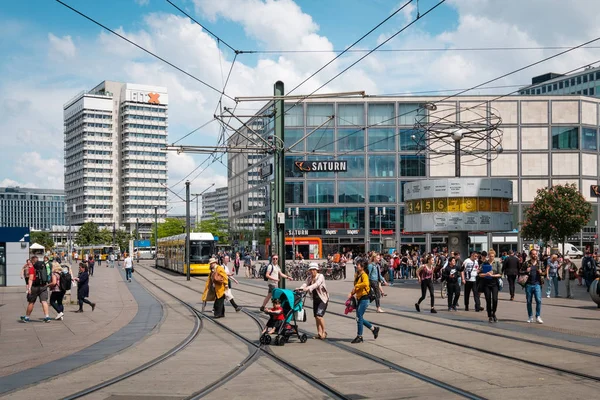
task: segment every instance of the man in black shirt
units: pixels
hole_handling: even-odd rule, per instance
[[[518,274],[519,268],[519,260],[514,254],[513,250],[510,250],[507,258],[503,261],[502,270],[502,274],[506,276],[508,280],[509,284],[510,296],[510,300],[513,301],[515,292],[515,284],[516,278]]]
[[[448,311],[457,311],[457,305],[460,295],[460,287],[459,283],[460,271],[456,264],[456,260],[454,257],[450,257],[447,266],[443,269],[442,274],[443,278],[446,280],[447,284]]]

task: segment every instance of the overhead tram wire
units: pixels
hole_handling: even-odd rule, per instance
[[[490,80],[467,89],[461,90],[456,93],[432,102],[434,104],[443,102],[472,90],[480,88],[488,84],[539,64],[585,46],[589,44],[600,40],[600,36],[596,38],[573,47],[569,49],[529,64],[525,66],[512,71]],[[387,122],[419,111],[422,108],[417,108],[387,119],[375,124],[367,125],[343,137],[345,138],[364,130],[382,125]],[[499,96],[491,100],[487,100],[479,104],[480,105],[484,104],[490,101],[494,101],[510,95],[519,92],[519,89]],[[592,65],[600,62],[599,60],[582,65],[563,74],[566,75],[576,71],[589,65]],[[327,146],[340,140],[339,138],[313,151],[315,151]],[[353,151],[356,151],[368,147],[367,145]],[[341,156],[345,155],[351,152],[347,152],[338,155]],[[374,144],[388,139],[384,139],[373,143]],[[397,132],[393,137],[400,135]]]
[[[179,67],[160,56],[154,53],[124,36],[113,30],[104,25],[96,20],[81,12],[69,5],[60,0],[55,0],[55,1],[90,21],[106,30],[136,47],[141,50],[154,57],[175,69],[196,81],[214,91],[221,94],[226,97],[235,102],[235,99],[211,85]]]
[[[523,51],[546,50],[561,50],[570,48],[573,46],[541,46],[537,47],[497,47],[451,48],[417,48],[395,49],[375,49],[376,52],[406,53],[415,52],[451,52],[455,51],[460,52],[495,51]],[[239,51],[243,54],[283,54],[306,53],[366,53],[372,51],[371,49],[346,49],[344,50],[259,50]],[[592,49],[599,49],[600,46],[586,46],[583,48]]]
[[[205,123],[186,134],[171,144],[173,145],[177,144],[179,142],[184,139],[188,137],[199,130],[207,126],[213,122],[217,120],[213,117],[213,118]]]

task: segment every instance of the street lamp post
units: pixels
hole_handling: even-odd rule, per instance
[[[295,219],[299,214],[299,207],[291,208],[292,207],[288,208],[288,216],[292,216],[292,245],[293,259],[295,262],[296,258],[296,253],[297,255],[295,244],[295,234],[296,236],[295,227]]]
[[[380,253],[383,253],[382,232],[382,219],[386,214],[386,208],[384,207],[378,208],[380,207],[375,207],[375,211],[376,219],[378,216],[379,220],[379,235]]]

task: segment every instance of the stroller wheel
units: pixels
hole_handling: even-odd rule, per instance
[[[274,341],[274,345],[279,346],[280,344],[280,337],[279,335],[275,337]]]
[[[265,335],[263,341],[265,345],[269,345],[271,342],[271,336],[269,335]]]
[[[283,336],[281,338],[280,336],[279,342],[279,346],[284,346],[286,342],[287,338],[288,337]]]
[[[264,344],[264,335],[261,335],[259,339],[259,342],[261,345]]]
[[[307,340],[307,336],[306,334],[302,334],[300,337],[300,341],[301,343],[305,343]]]

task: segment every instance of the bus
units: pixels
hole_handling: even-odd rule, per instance
[[[109,254],[112,253],[118,254],[118,251],[115,253],[116,246],[110,245],[91,245],[89,246],[82,246],[77,249],[77,253],[79,254],[79,258],[82,259],[89,256],[89,254],[94,254],[95,260],[99,256],[102,261],[107,260]]]
[[[185,251],[186,233],[158,239],[157,260],[157,266],[164,268],[183,274],[187,274],[187,266],[185,263]],[[209,260],[215,253],[215,239],[211,233],[190,233],[190,274],[197,275],[208,275],[210,272]]]

